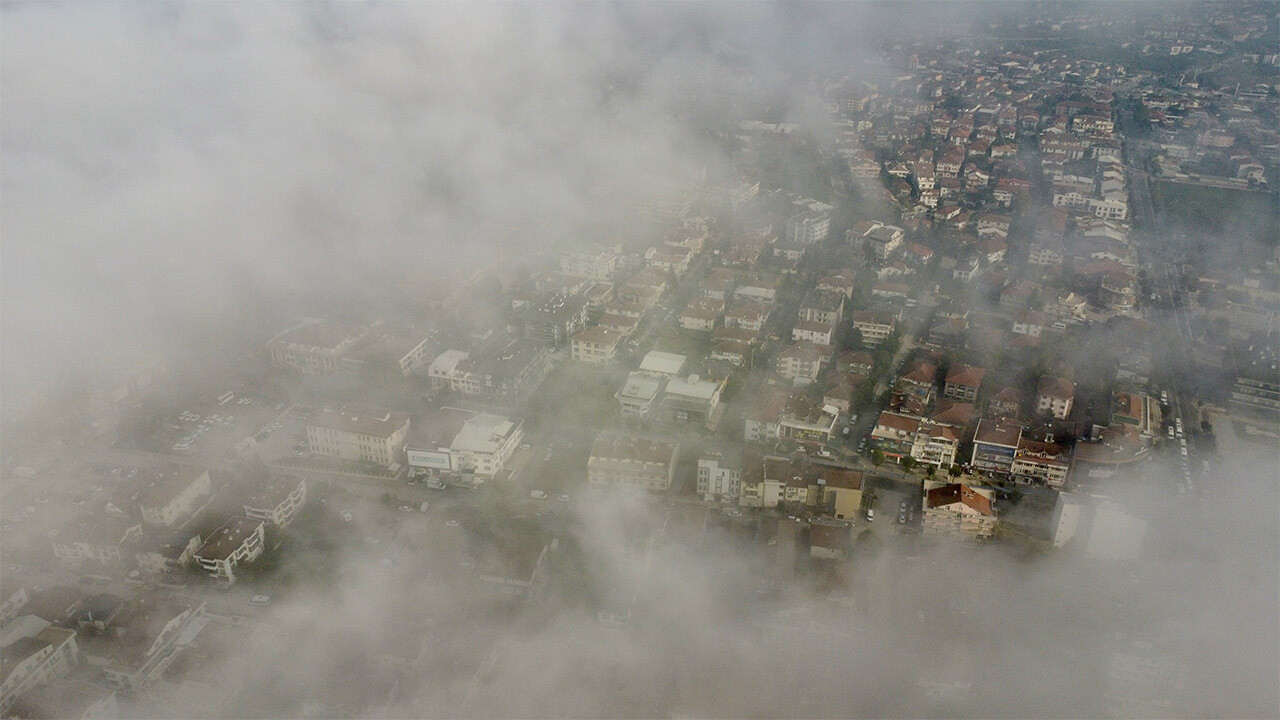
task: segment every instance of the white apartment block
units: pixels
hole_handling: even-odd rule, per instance
[[[507,462],[519,446],[524,436],[522,420],[486,413],[482,413],[467,420],[454,439],[449,448],[453,471],[470,471],[483,476],[492,477],[503,470]]]
[[[616,356],[617,347],[626,336],[623,332],[597,326],[579,331],[572,336],[571,343],[571,356],[574,361],[592,365],[605,366],[611,364]]]
[[[697,492],[709,501],[716,500],[736,501],[739,496],[741,488],[741,466],[728,461],[724,456],[717,453],[699,459],[697,474]]]
[[[235,583],[235,567],[243,563],[249,563],[256,559],[264,551],[265,523],[260,519],[236,516],[229,519],[211,535],[194,555],[200,567],[217,579],[229,583]]]
[[[23,620],[31,620],[30,633],[13,639],[0,650],[3,654],[2,680],[0,680],[0,715],[8,718],[10,710],[21,695],[69,672],[79,659],[75,631],[55,627],[45,620],[29,616]]]
[[[588,461],[588,481],[591,485],[630,488],[653,491],[666,491],[671,485],[680,443],[668,441],[614,433],[606,431],[597,436]]]
[[[153,526],[171,527],[200,508],[213,492],[208,469],[197,465],[170,465],[144,472],[138,481],[138,504],[144,523]]]
[[[304,479],[290,476],[274,476],[262,487],[255,491],[248,501],[243,506],[245,517],[266,521],[278,527],[284,527],[290,524],[306,502],[306,484]]]

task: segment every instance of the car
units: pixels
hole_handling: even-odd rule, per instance
[[[303,455],[304,454],[302,450],[296,448],[291,451],[291,455],[294,456],[299,457]]]
[[[533,446],[528,442],[524,442],[520,444],[520,448],[523,449],[529,449]]]
[[[122,473],[122,469],[117,467],[112,469],[109,474],[113,477],[118,477]]]
[[[557,499],[561,502],[568,502],[571,500],[571,496],[567,494],[561,494]]]
[[[405,512],[409,512],[413,511],[413,507],[406,505],[401,505],[399,508],[400,511]]]
[[[898,516],[898,524],[906,524],[906,516],[905,512],[900,512]]]
[[[546,499],[547,495],[544,491],[538,490],[533,490],[530,494],[531,497],[535,499]]]
[[[866,515],[866,519],[869,521],[874,521],[874,509],[868,508]]]
[[[344,510],[339,514],[345,522],[350,522],[352,519],[352,513],[348,510]]]
[[[460,523],[455,519],[451,519],[445,522],[447,527],[458,527]]]
[[[271,600],[270,595],[253,595],[248,602],[250,605],[259,606],[265,606],[270,604]]]
[[[35,502],[42,504],[47,504],[50,500],[49,496],[45,495],[37,498]]]
[[[900,512],[905,512],[908,506],[908,502],[904,500],[900,502],[899,508]]]
[[[87,501],[83,498],[74,498],[71,503],[74,506],[83,506]]]
[[[379,540],[376,536],[367,536],[364,540],[365,544],[375,545],[378,544]]]

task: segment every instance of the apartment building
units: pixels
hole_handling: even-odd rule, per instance
[[[873,311],[856,311],[852,313],[853,326],[860,332],[863,344],[869,347],[878,347],[894,331],[898,317],[896,313],[885,311]]]
[[[1051,441],[1043,442],[1024,437],[1019,440],[1010,469],[1011,476],[1020,482],[1060,488],[1064,485],[1070,468],[1071,455],[1069,449]]]
[[[714,450],[704,452],[698,461],[697,480],[697,491],[706,501],[726,501],[737,502],[741,489],[742,456],[740,454]]]
[[[1044,376],[1039,383],[1036,402],[1036,412],[1040,414],[1047,414],[1057,419],[1065,419],[1070,415],[1073,405],[1075,386],[1073,382],[1060,377]]]
[[[235,569],[238,565],[250,563],[259,557],[264,550],[265,524],[262,519],[239,516],[232,516],[209,536],[194,556],[201,568],[210,573],[214,578],[229,584],[236,582]]]
[[[615,399],[620,403],[622,417],[642,419],[648,417],[656,401],[666,384],[666,377],[643,372],[632,372],[615,395]]]
[[[606,366],[612,363],[616,357],[618,346],[626,337],[625,333],[598,326],[577,331],[571,338],[571,358],[575,361],[591,365]]]
[[[681,423],[692,422],[702,424],[710,423],[719,404],[720,395],[725,383],[705,379],[695,373],[685,378],[675,377],[668,380],[659,404],[663,420],[672,423]]]
[[[571,337],[586,326],[587,318],[587,302],[585,298],[552,293],[525,311],[521,317],[521,325],[524,338],[543,343],[549,347],[560,347],[568,343]]]
[[[52,626],[48,621],[32,617],[31,627],[22,627],[23,634],[11,639],[0,651],[2,662],[0,666],[0,716],[9,717],[9,711],[23,694],[42,686],[70,671],[80,661],[75,631]]]
[[[278,527],[286,527],[295,519],[306,501],[306,483],[304,479],[290,476],[271,476],[266,483],[255,491],[243,505],[244,514],[247,518],[262,520]]]
[[[56,558],[75,564],[88,560],[105,564],[118,563],[129,556],[128,546],[142,535],[142,524],[133,519],[104,513],[88,515],[68,526],[57,530],[52,536],[53,551]]]
[[[137,481],[137,502],[144,523],[151,526],[172,527],[180,520],[188,517],[205,504],[213,492],[208,468],[197,465],[180,465],[172,464],[143,471]]]
[[[801,342],[790,345],[778,354],[776,368],[778,375],[787,380],[797,387],[802,387],[813,383],[820,377],[822,370],[830,360],[832,355],[832,347],[828,345],[819,345]]]
[[[343,460],[365,462],[386,466],[400,462],[404,443],[410,424],[409,414],[379,410],[364,411],[344,410],[323,410],[314,414],[307,425],[308,442],[312,453]]]
[[[970,461],[974,468],[982,472],[1006,474],[1010,472],[1022,433],[1022,427],[1016,424],[983,417],[978,423],[973,442],[973,449]]]
[[[588,460],[588,481],[591,485],[621,488],[630,488],[653,491],[667,491],[672,481],[680,444],[676,442],[606,431],[597,436]]]
[[[994,492],[986,488],[975,487],[962,483],[946,483],[926,480],[924,484],[924,496],[922,502],[924,535],[978,539],[991,537],[995,532],[997,517],[994,505]]]
[[[351,369],[343,362],[347,353],[363,340],[371,329],[367,326],[336,322],[314,318],[305,318],[274,336],[267,344],[271,366],[279,368],[290,368],[306,374],[328,374]]]
[[[948,369],[944,387],[943,397],[954,401],[971,403],[975,402],[986,372],[985,368],[955,364]]]
[[[618,260],[618,253],[607,250],[595,251],[573,251],[562,253],[560,257],[560,269],[565,274],[603,282],[611,280],[617,270]]]
[[[523,420],[487,413],[480,413],[466,420],[448,448],[451,458],[451,467],[454,471],[469,472],[485,477],[492,477],[501,472],[524,438]]]
[[[177,656],[196,636],[207,620],[204,603],[194,604],[178,597],[152,593],[132,600],[115,619],[116,633],[110,644],[104,645],[106,653],[99,657],[88,657],[91,664],[101,667],[107,683],[118,689],[138,693],[154,685]]]
[[[473,353],[459,350],[450,350],[443,353],[430,364],[428,374],[434,389],[447,390],[474,397],[507,402],[516,400],[533,391],[541,382],[549,371],[549,350],[544,344],[526,339],[499,338],[484,344]]]

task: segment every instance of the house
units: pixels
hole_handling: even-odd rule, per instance
[[[700,284],[701,295],[706,298],[723,301],[730,297],[735,280],[735,274],[730,270],[722,268],[717,268],[710,271]]]
[[[1036,412],[1040,414],[1047,414],[1057,419],[1065,419],[1070,415],[1074,398],[1075,384],[1063,378],[1044,375],[1039,384],[1036,401]]]
[[[767,279],[757,279],[753,280],[743,280],[734,288],[732,297],[735,301],[757,303],[768,305],[773,303],[776,299],[777,291],[776,281]]]
[[[617,392],[615,396],[621,407],[622,416],[642,419],[648,417],[667,380],[666,375],[657,375],[645,372],[632,372],[627,378]]]
[[[162,534],[152,533],[140,539],[135,557],[139,571],[147,574],[168,573],[185,567],[192,562],[195,552],[204,543],[200,535],[189,531],[175,530]]]
[[[433,389],[451,391],[472,397],[507,402],[515,401],[533,391],[549,371],[550,350],[543,344],[524,338],[497,338],[482,345],[473,352],[450,350],[443,353],[430,364],[428,371]],[[609,309],[618,310],[626,306],[610,304]]]
[[[934,251],[931,249],[917,242],[911,242],[906,248],[903,254],[905,259],[909,262],[918,265],[926,265],[934,258]]]
[[[198,465],[170,465],[143,471],[137,481],[137,502],[144,523],[152,526],[171,527],[177,524],[179,520],[187,518],[205,504],[213,492],[208,469]]]
[[[200,567],[208,572],[215,578],[230,584],[235,582],[235,566],[253,562],[264,551],[265,531],[265,523],[260,519],[233,515],[207,538],[204,543],[193,555]]]
[[[571,338],[571,359],[589,365],[606,366],[612,363],[616,356],[618,347],[626,337],[624,333],[597,325],[577,332]]]
[[[724,311],[724,326],[742,328],[758,332],[763,329],[770,315],[770,306],[764,303],[748,301],[738,301]]]
[[[14,623],[29,619],[22,627],[14,628],[17,632],[7,633],[8,642],[0,651],[0,715],[7,716],[20,697],[68,673],[80,661],[75,631],[52,626],[47,620],[26,615]]]
[[[704,379],[695,373],[685,378],[675,377],[668,380],[659,405],[664,421],[675,423],[693,422],[700,424],[710,424],[717,408],[724,383]]]
[[[894,298],[906,298],[910,290],[910,286],[898,283],[881,282],[874,285],[872,289],[872,296],[889,299]]]
[[[1006,421],[984,418],[978,422],[973,442],[973,449],[970,461],[973,467],[981,472],[1006,474],[1010,472],[1022,433],[1022,426]]]
[[[847,557],[848,551],[851,546],[851,529],[848,523],[828,521],[815,521],[810,527],[810,557],[817,559],[843,560]]]
[[[745,367],[750,364],[754,353],[748,343],[735,340],[722,340],[713,345],[707,360],[727,362],[736,367]]]
[[[115,620],[116,631],[108,643],[102,643],[103,655],[93,656],[87,648],[85,653],[90,664],[101,667],[107,684],[118,689],[138,693],[154,685],[173,661],[194,638],[208,621],[203,602],[194,604],[178,597],[152,593],[137,598],[128,603]]]
[[[273,476],[262,486],[257,488],[243,506],[244,515],[249,518],[262,520],[281,528],[289,525],[296,517],[306,501],[306,479],[288,476]]]
[[[410,416],[406,413],[377,410],[358,411],[345,409],[338,410],[324,409],[314,414],[307,424],[307,437],[310,449],[313,454],[349,461],[366,462],[388,467],[401,460],[404,441],[410,427]]]
[[[1071,465],[1069,448],[1050,441],[1044,442],[1022,437],[1018,443],[1010,470],[1010,475],[1019,482],[1026,484],[1045,485],[1054,488],[1061,488],[1064,484]]]
[[[979,273],[979,259],[973,256],[969,256],[958,260],[952,271],[952,275],[953,279],[969,282]]]
[[[680,444],[676,442],[646,438],[636,435],[605,431],[596,436],[588,462],[588,481],[591,485],[665,492],[670,486],[673,477]]]
[[[649,266],[664,272],[669,272],[678,278],[687,271],[692,254],[689,249],[683,247],[665,245],[661,247],[650,247],[645,252],[644,257]]]
[[[1087,299],[1072,292],[1067,292],[1063,294],[1059,294],[1054,302],[1050,303],[1046,308],[1046,314],[1062,322],[1083,322],[1087,316]]]
[[[948,370],[945,382],[943,396],[956,401],[973,403],[976,398],[986,372],[985,368],[958,364],[953,364]]]
[[[863,237],[863,242],[865,246],[871,247],[876,259],[885,260],[892,256],[904,241],[905,233],[902,228],[890,225],[880,225],[867,232]]]
[[[840,274],[821,276],[817,285],[817,289],[825,293],[836,293],[844,295],[847,298],[852,298],[854,289],[854,280],[852,276],[841,273]]]
[[[924,535],[982,539],[994,535],[997,519],[994,503],[994,493],[990,489],[971,486],[963,483],[946,483],[926,480],[924,484],[924,496],[922,502]]]

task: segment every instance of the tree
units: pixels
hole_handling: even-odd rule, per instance
[[[909,471],[913,469],[916,465],[916,459],[910,456],[906,456],[902,458],[901,463],[904,469]]]
[[[879,450],[872,451],[871,461],[877,468],[885,462],[886,458],[885,454]]]
[[[963,473],[961,468],[957,463],[950,466],[948,471],[951,477],[957,478]]]
[[[936,473],[937,467],[933,465],[929,465],[926,469],[926,474],[929,479],[933,479]]]

